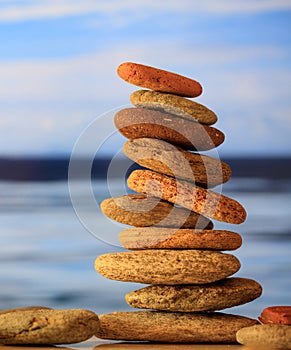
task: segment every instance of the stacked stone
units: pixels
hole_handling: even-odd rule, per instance
[[[128,62],[118,66],[118,75],[129,83],[148,89],[135,91],[130,98],[134,107],[121,110],[115,116],[115,124],[120,133],[130,140],[124,144],[123,150],[126,155],[144,169],[132,171],[127,180],[128,187],[138,193],[104,200],[100,207],[106,216],[121,223],[133,226],[122,231],[119,237],[123,247],[132,251],[105,254],[96,258],[95,269],[105,277],[114,280],[147,284],[144,288],[128,293],[125,298],[130,306],[147,310],[106,314],[99,316],[101,325],[99,337],[109,339],[172,342],[221,342],[230,343],[236,341],[236,332],[243,327],[254,325],[258,321],[242,316],[228,314],[215,311],[250,302],[261,295],[262,288],[256,281],[246,278],[230,277],[240,269],[240,262],[234,255],[221,252],[239,248],[242,242],[240,234],[230,231],[213,229],[212,219],[238,225],[246,220],[246,212],[240,203],[209,189],[228,181],[231,176],[231,169],[226,163],[198,152],[217,148],[224,140],[224,134],[212,126],[217,120],[215,113],[206,107],[190,99],[199,96],[202,91],[201,85],[194,80],[164,70]]]

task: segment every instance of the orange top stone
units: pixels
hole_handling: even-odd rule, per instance
[[[153,67],[136,63],[130,62],[126,62],[121,64],[120,64],[117,70],[119,77],[131,84],[156,91],[173,94],[185,97],[196,97],[202,94],[202,87],[199,82],[181,75],[171,72]]]

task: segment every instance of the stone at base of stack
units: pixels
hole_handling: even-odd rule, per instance
[[[134,312],[115,312],[111,314],[104,314],[99,316],[100,324],[100,333],[97,333],[97,337],[104,339],[109,339],[135,341],[148,341],[178,343],[236,343],[236,333],[239,329],[257,324],[257,321],[246,317],[221,313],[190,313],[147,311],[136,311]]]
[[[231,175],[231,168],[221,161],[191,151],[201,151],[215,148],[224,141],[224,134],[211,126],[217,119],[216,114],[206,107],[185,98],[197,96],[199,83],[163,70],[128,62],[119,66],[118,73],[121,78],[132,84],[153,90],[138,90],[131,95],[131,102],[138,108],[125,108],[115,115],[115,124],[120,133],[129,139],[122,149],[130,159],[151,170],[137,170],[131,173],[128,179],[128,187],[139,193],[105,200],[100,206],[104,214],[116,221],[136,227],[126,229],[120,233],[120,240],[124,248],[132,250],[130,252],[110,253],[99,256],[95,262],[95,268],[104,277],[119,281],[143,283],[150,285],[126,294],[126,300],[130,306],[149,310],[126,312],[118,312],[100,315],[100,331],[96,334],[99,338],[119,340],[168,342],[173,343],[236,343],[236,332],[242,328],[256,325],[259,321],[246,317],[222,313],[216,311],[250,302],[261,295],[262,289],[258,282],[249,279],[230,277],[240,269],[240,262],[234,255],[220,252],[224,250],[234,250],[241,246],[241,235],[225,230],[213,230],[212,219],[238,225],[246,220],[246,212],[242,205],[234,200],[208,189],[228,181]]]

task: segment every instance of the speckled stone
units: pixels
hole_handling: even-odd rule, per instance
[[[110,279],[128,282],[133,282],[149,284],[167,284],[171,285],[180,284],[198,284],[209,283],[226,278],[239,270],[240,266],[239,260],[234,256],[216,251],[204,250],[162,250],[151,249],[145,250],[127,252],[109,253],[101,255],[95,260],[95,269],[103,276]]]
[[[262,288],[259,283],[253,280],[245,278],[229,278],[217,282],[200,285],[182,285],[178,286],[160,285],[151,285],[128,293],[125,298],[127,303],[134,308],[152,309],[165,311],[186,312],[211,311],[220,310],[247,303],[259,297],[262,292]]]
[[[148,90],[139,90],[134,92],[130,96],[130,100],[133,105],[137,107],[148,108],[153,109],[162,110],[167,113],[173,114],[180,117],[203,124],[210,125],[214,124],[217,120],[216,114],[211,110],[205,106],[192,100],[180,96]]]
[[[189,78],[175,73],[150,66],[136,63],[132,62],[124,62],[117,67],[117,72],[120,77],[127,82],[141,87],[150,89],[174,94],[189,97],[195,97],[199,96],[202,92],[202,88],[199,82],[195,80]]]
[[[36,345],[47,344],[68,344],[81,342],[90,338],[99,331],[99,321],[98,317],[94,312],[80,309],[66,310],[40,309],[28,309],[0,314],[0,344],[13,344],[17,345],[32,344]]]
[[[134,170],[127,179],[127,184],[132,190],[149,195],[157,196],[174,204],[176,204],[188,209],[216,220],[234,224],[240,224],[246,220],[246,212],[242,205],[233,199],[212,191],[200,187],[185,181],[177,181],[173,178],[150,170]]]
[[[126,156],[143,167],[177,178],[197,183],[198,185],[209,188],[219,185],[226,182],[230,179],[232,173],[228,164],[217,159],[204,155],[187,151],[162,140],[150,138],[141,138],[128,141],[123,145],[123,151]]]

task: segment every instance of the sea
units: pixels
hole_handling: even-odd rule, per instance
[[[105,217],[100,210],[99,203],[107,197],[125,194],[127,190],[122,179],[116,178],[108,187],[108,180],[93,180],[89,187],[85,181],[77,180],[72,183],[65,181],[0,181],[0,284],[0,309],[38,305],[61,309],[83,308],[95,311],[99,314],[117,311],[135,311],[125,303],[125,293],[145,286],[140,284],[120,282],[106,279],[98,274],[94,269],[94,260],[101,254],[123,251],[118,240],[118,233],[127,226],[117,223]],[[243,245],[232,253],[241,261],[241,268],[234,276],[254,279],[262,285],[263,293],[261,297],[250,303],[225,310],[225,312],[257,318],[263,309],[271,305],[291,305],[291,179],[241,178],[235,177],[222,187],[222,193],[239,201],[246,209],[248,214],[246,222],[240,225],[223,224],[215,221],[215,229],[225,229],[237,232],[243,237]]]

